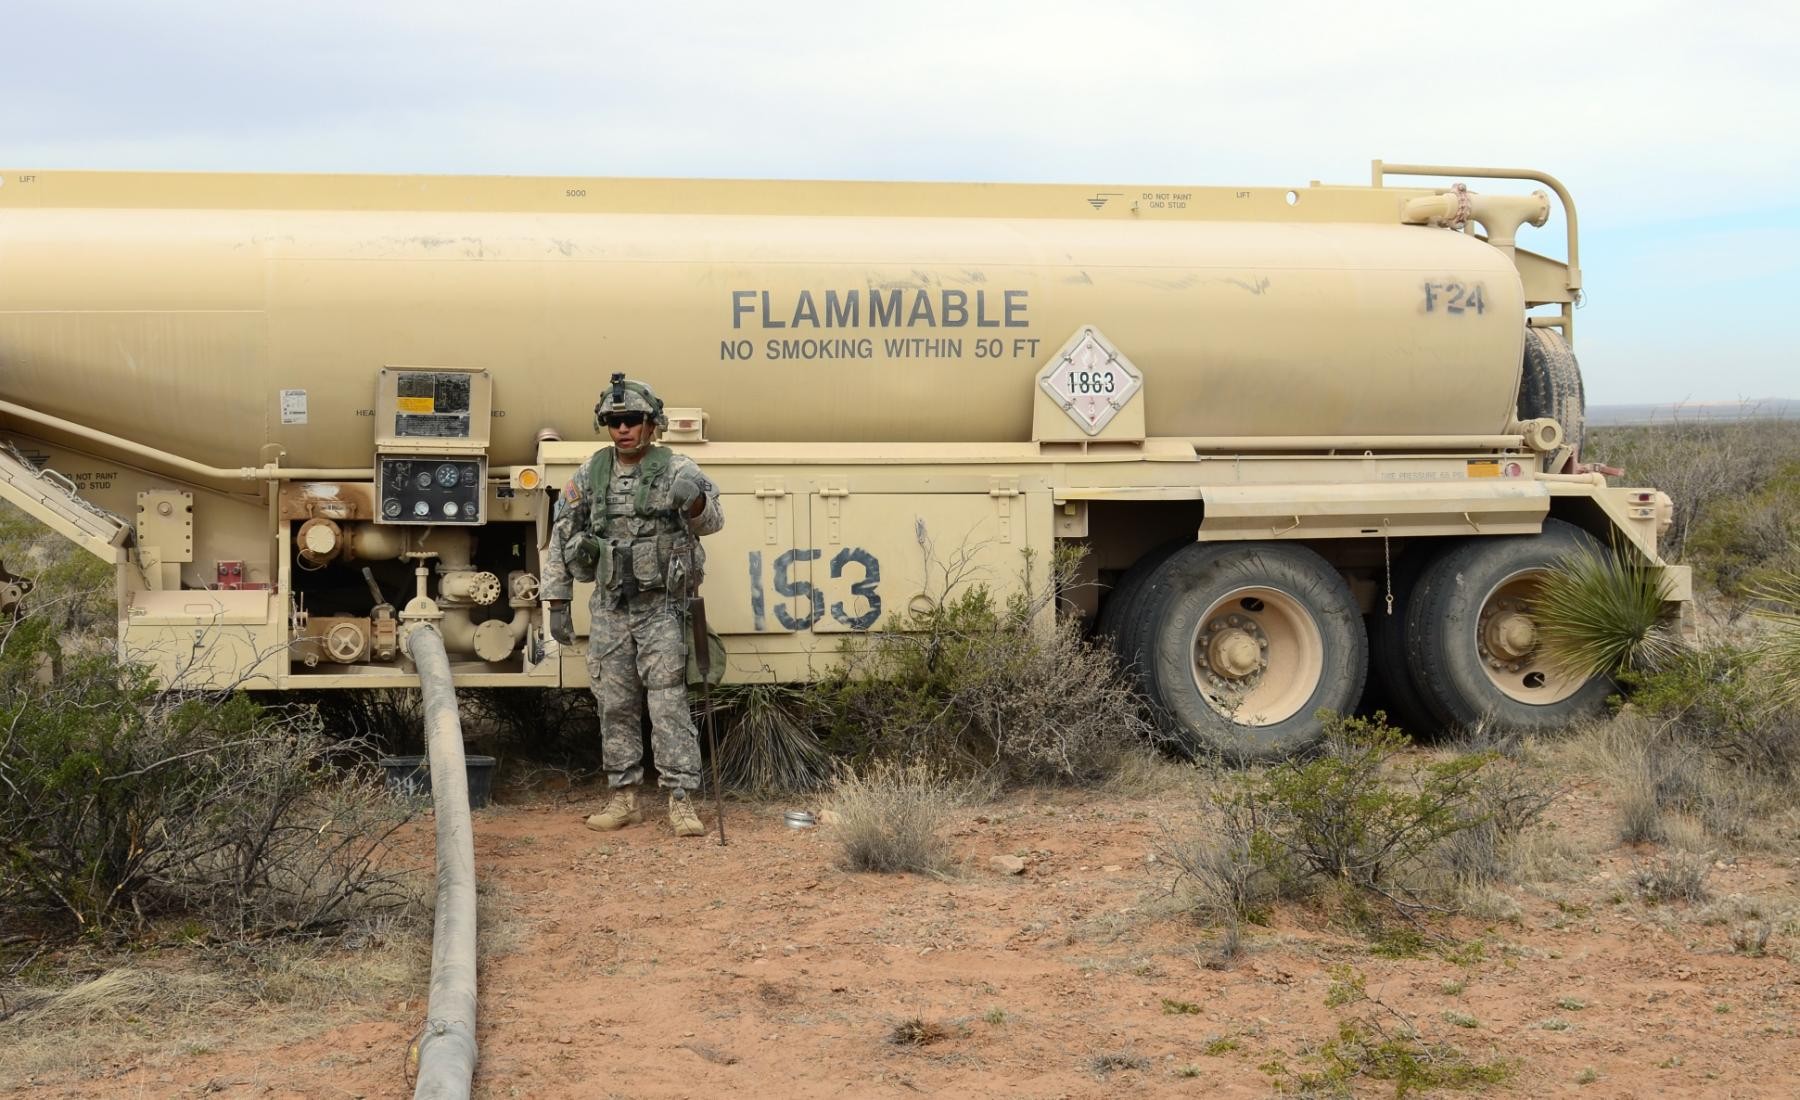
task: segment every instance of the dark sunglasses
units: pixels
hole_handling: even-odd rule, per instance
[[[608,428],[625,428],[636,427],[644,423],[646,419],[646,414],[639,412],[605,413],[601,418],[603,425]]]

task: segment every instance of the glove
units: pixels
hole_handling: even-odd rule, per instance
[[[694,503],[705,495],[706,487],[704,476],[692,468],[683,470],[676,475],[672,488],[672,498],[675,508],[681,515],[686,516]]]
[[[562,645],[571,647],[574,643],[572,612],[569,602],[559,601],[551,604],[549,612],[549,630],[552,637]]]

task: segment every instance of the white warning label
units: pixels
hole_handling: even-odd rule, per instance
[[[285,425],[305,425],[308,421],[308,406],[307,391],[303,389],[285,389],[280,392],[280,413],[281,423]]]
[[[1141,386],[1141,374],[1125,356],[1109,345],[1096,329],[1087,326],[1075,334],[1039,374],[1039,385],[1089,435],[1098,434],[1129,401]]]

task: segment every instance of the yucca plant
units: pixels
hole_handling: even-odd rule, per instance
[[[1800,574],[1786,572],[1753,592],[1753,596],[1763,604],[1754,611],[1758,617],[1772,624],[1773,629],[1761,648],[1767,666],[1773,674],[1773,691],[1782,702],[1790,704],[1800,701]]]
[[[1682,644],[1665,597],[1665,582],[1659,570],[1633,552],[1606,552],[1591,548],[1566,556],[1544,575],[1532,613],[1538,626],[1540,642],[1551,663],[1563,673],[1584,679],[1632,670],[1642,671],[1660,668],[1682,651]]]
[[[834,761],[812,729],[806,694],[796,686],[773,683],[753,683],[715,689],[713,704],[724,728],[720,751],[722,783],[727,789],[758,796],[815,790],[824,786],[833,775]]]

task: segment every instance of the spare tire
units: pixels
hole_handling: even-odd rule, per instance
[[[1584,390],[1578,364],[1573,353],[1560,333],[1551,329],[1526,328],[1523,365],[1517,402],[1517,413],[1520,421],[1547,417],[1555,419],[1563,430],[1563,442],[1554,450],[1542,457],[1542,471],[1553,473],[1571,472],[1579,452],[1584,432]]]

